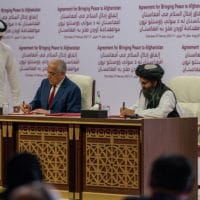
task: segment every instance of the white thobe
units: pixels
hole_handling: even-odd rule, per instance
[[[147,117],[152,118],[150,117],[157,118],[163,118],[167,117],[169,113],[173,111],[176,106],[177,112],[178,112],[180,116],[182,116],[182,112],[176,101],[175,97],[172,91],[169,90],[165,91],[161,97],[160,101],[157,107],[155,108],[151,108],[147,109],[147,103],[143,94],[142,92],[136,104],[132,105],[130,108],[130,109],[135,110],[135,114],[137,114],[142,117]]]
[[[12,51],[10,47],[4,43],[0,41],[0,104],[7,103],[8,101],[8,96],[7,89],[11,88],[9,89],[11,90],[12,100],[13,106],[19,106],[21,103],[20,89],[19,78],[18,72],[16,68],[15,59]],[[8,88],[6,85],[6,75],[9,83],[10,88],[9,86]]]

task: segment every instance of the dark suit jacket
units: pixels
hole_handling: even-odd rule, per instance
[[[53,113],[65,113],[69,112],[72,113],[76,113],[80,112],[81,108],[81,92],[79,87],[73,82],[66,77],[65,77],[63,81],[54,98],[50,108],[50,112]],[[32,110],[39,108],[46,109],[47,111],[48,107],[48,100],[51,87],[51,86],[48,79],[43,79],[39,88],[38,89],[34,98],[30,103]]]

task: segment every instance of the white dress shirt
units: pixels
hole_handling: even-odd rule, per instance
[[[177,105],[173,92],[169,90],[168,90],[164,92],[157,107],[155,108],[148,109],[145,107],[147,107],[144,95],[142,92],[136,104],[132,105],[130,108],[130,109],[135,110],[135,114],[137,114],[142,117],[147,117],[152,118],[150,117],[157,118],[163,118],[167,117],[169,113],[173,111],[176,105],[177,112],[178,112],[181,117],[182,115],[182,113],[180,107]]]
[[[7,87],[8,88],[10,88],[6,86],[6,75],[9,83],[12,96],[13,107],[14,106],[18,106],[22,103],[20,93],[19,79],[18,72],[16,68],[14,56],[12,51],[10,47],[1,41],[0,42],[0,104],[7,103],[8,101]]]

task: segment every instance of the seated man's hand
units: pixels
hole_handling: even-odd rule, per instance
[[[22,104],[21,103],[20,108],[24,113],[29,113],[31,110],[31,106],[28,104]]]
[[[49,114],[51,112],[48,110],[43,109],[39,108],[41,109],[36,109],[31,111],[30,113],[37,114]]]
[[[123,117],[126,115],[129,116],[134,115],[134,110],[133,110],[126,108],[122,108],[124,107],[120,108],[120,116],[124,116]]]

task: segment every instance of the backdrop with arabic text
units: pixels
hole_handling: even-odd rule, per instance
[[[133,104],[137,99],[140,87],[138,80],[135,76],[134,71],[138,64],[147,63],[157,63],[162,65],[165,70],[164,82],[168,82],[173,77],[179,75],[195,75],[199,76],[200,72],[200,2],[192,0],[189,2],[185,0],[180,1],[176,0],[160,0],[156,1],[150,0],[75,0],[58,0],[54,1],[44,0],[34,0],[30,1],[22,0],[6,0],[1,3],[0,16],[8,25],[8,29],[4,41],[11,46],[16,57],[17,67],[19,71],[23,98],[27,103],[32,99],[42,79],[46,76],[47,62],[54,58],[60,58],[66,61],[68,69],[68,73],[87,74],[92,76],[96,81],[96,90],[100,91],[103,105],[109,105],[111,109],[111,114],[118,114],[123,101],[128,105]]]

